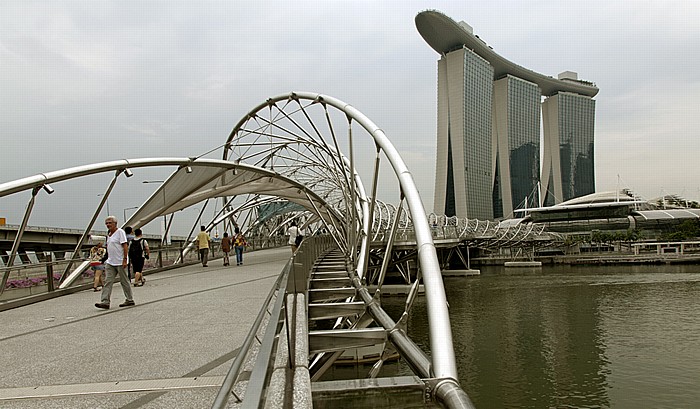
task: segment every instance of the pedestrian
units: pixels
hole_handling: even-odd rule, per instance
[[[296,222],[292,221],[290,226],[287,231],[287,233],[289,237],[288,243],[291,247],[293,255],[297,250],[298,246],[296,242],[297,240],[297,236],[299,236],[299,230],[296,224]]]
[[[243,252],[247,243],[245,238],[238,227],[236,225],[235,230],[234,244],[236,255],[237,266],[243,265]]]
[[[123,229],[126,235],[127,241],[127,245],[130,245],[131,241],[133,240],[135,236],[132,231],[132,227],[126,225]],[[131,263],[130,263],[127,258],[127,275],[129,279],[130,281],[132,277]]]
[[[223,264],[224,266],[228,266],[230,265],[229,254],[231,247],[231,240],[227,232],[224,232],[222,241],[221,242],[221,247],[223,254],[224,252],[223,260]]]
[[[103,259],[105,259],[106,254],[106,250],[103,246],[104,241],[104,237],[100,236],[93,236],[91,237],[97,244],[90,249],[90,266],[94,274],[93,291],[99,291],[98,287],[104,287],[104,280],[103,276],[104,268]]]
[[[149,259],[150,255],[150,249],[147,240],[141,235],[143,234],[141,229],[138,228],[134,230],[135,237],[131,242],[129,246],[129,259],[134,272],[134,287],[142,286],[146,281],[142,273],[146,258]]]
[[[110,309],[110,303],[112,287],[118,274],[120,283],[126,299],[123,303],[118,306],[123,307],[135,305],[130,285],[129,279],[126,272],[128,252],[128,247],[126,233],[122,229],[117,227],[117,218],[113,216],[108,216],[104,222],[108,230],[107,247],[107,253],[108,257],[105,263],[105,281],[101,295],[101,302],[95,304],[96,308],[106,309]]]
[[[210,247],[210,243],[211,239],[209,235],[205,230],[205,226],[200,226],[200,233],[198,234],[196,239],[199,252],[203,267],[207,267],[209,249]]]

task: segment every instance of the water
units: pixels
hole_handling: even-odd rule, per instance
[[[700,266],[571,267],[567,266],[545,266],[540,269],[508,269],[497,267],[484,267],[481,277],[445,278],[460,382],[478,408],[700,408]],[[429,350],[424,299],[418,299],[409,326],[409,335],[425,349]],[[403,299],[385,299],[384,306],[396,318],[403,309]],[[409,373],[402,362],[398,365],[397,374]]]

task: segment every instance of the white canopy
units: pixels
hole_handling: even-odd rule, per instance
[[[175,171],[125,223],[135,228],[141,227],[157,217],[179,211],[211,198],[228,197],[244,194],[255,194],[279,197],[298,204],[313,212],[318,212],[328,224],[336,224],[341,220],[335,209],[329,208],[325,202],[312,191],[295,181],[269,170],[242,164],[236,164],[228,161],[199,159],[191,162]]]

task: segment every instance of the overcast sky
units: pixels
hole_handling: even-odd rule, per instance
[[[75,1],[1,1],[0,6],[0,183],[39,173],[85,164],[117,159],[159,156],[195,156],[223,143],[238,119],[266,98],[291,91],[309,91],[331,95],[354,106],[382,128],[401,153],[417,183],[427,210],[432,211],[435,158],[437,53],[425,43],[415,28],[414,16],[425,9],[437,9],[457,21],[464,20],[499,54],[522,66],[552,77],[568,69],[601,88],[596,98],[596,175],[598,192],[627,186],[647,199],[669,192],[700,200],[700,148],[697,141],[700,124],[700,1],[589,0],[585,2],[556,0],[424,1]],[[74,219],[69,211],[50,210],[49,216],[33,216],[30,224],[75,227],[84,226],[85,218]],[[18,225],[28,196],[0,199],[0,216]],[[140,204],[148,193],[116,191],[111,199],[114,214],[120,217],[126,208]],[[78,213],[91,212],[99,199],[91,190],[84,211],[67,193],[52,202],[78,208]],[[67,187],[81,191],[79,183]]]

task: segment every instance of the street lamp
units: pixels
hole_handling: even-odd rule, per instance
[[[168,241],[166,237],[167,229],[168,225],[167,224],[167,217],[164,213],[163,217],[162,234],[162,243],[163,245],[167,244]],[[160,184],[164,183],[164,180],[145,180],[141,182],[144,184]]]
[[[110,216],[109,203],[108,199],[106,199],[106,205],[107,215]],[[97,194],[97,197],[101,197],[104,196],[104,193],[100,193],[102,194]]]
[[[140,207],[138,206],[133,206],[135,207],[130,207],[123,209],[123,217],[124,215],[123,223],[126,223],[127,217],[126,213],[128,209],[129,210],[137,209]]]

